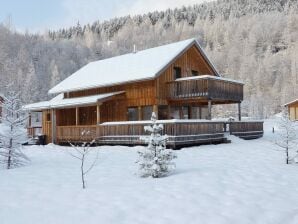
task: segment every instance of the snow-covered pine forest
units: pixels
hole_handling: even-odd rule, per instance
[[[20,33],[15,31],[12,20],[3,21],[0,27],[0,89],[3,90],[5,85],[14,82],[14,88],[21,91],[22,101],[26,103],[48,99],[47,90],[89,62],[125,53],[131,52],[135,43],[140,50],[192,37],[196,37],[218,69],[226,77],[245,81],[245,100],[243,104],[244,115],[260,118],[267,117],[280,111],[280,105],[298,96],[297,88],[298,82],[298,4],[296,0],[277,0],[273,1],[263,0],[218,0],[218,1],[187,7],[159,12],[154,12],[143,15],[121,17],[102,22],[96,21],[91,24],[82,24],[78,23],[72,27],[58,30],[50,30],[44,34]],[[224,113],[229,113],[229,109],[222,112],[219,107],[218,112]]]

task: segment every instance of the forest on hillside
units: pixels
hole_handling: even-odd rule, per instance
[[[140,50],[193,37],[197,39],[217,68],[222,76],[243,81],[245,85],[243,108],[244,115],[257,118],[265,118],[279,112],[283,104],[298,97],[298,0],[219,0],[189,7],[185,7],[158,12],[153,12],[142,15],[121,17],[102,22],[98,21],[83,25],[78,22],[75,26],[58,30],[51,30],[43,34],[21,33],[16,32],[11,24],[3,22],[0,26],[0,92],[5,92],[5,86],[13,83],[10,88],[20,91],[24,103],[28,103],[51,98],[47,93],[50,88],[89,62],[131,52],[134,44]],[[228,115],[236,108],[232,106],[227,109],[218,108],[217,112],[221,115]]]

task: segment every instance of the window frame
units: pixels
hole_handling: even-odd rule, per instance
[[[181,78],[182,78],[182,71],[181,67],[177,66],[174,66],[173,71],[174,80]],[[179,77],[177,77],[177,73],[178,75],[177,71],[179,71]]]

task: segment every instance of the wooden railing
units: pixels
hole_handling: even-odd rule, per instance
[[[36,137],[40,134],[42,134],[42,127],[28,127],[27,130],[28,136],[32,138]]]
[[[228,129],[230,133],[244,139],[249,139],[258,138],[263,136],[263,122],[259,121],[251,122],[234,122],[187,120],[167,120],[157,122],[164,125],[163,134],[168,134],[168,144],[174,148],[183,146],[207,143],[217,143],[226,141],[224,134],[225,129],[226,131],[225,125],[228,125]],[[140,136],[148,136],[149,133],[145,132],[144,127],[152,123],[148,121],[142,121],[138,122],[109,122],[96,126],[57,126],[57,143],[82,142],[96,140],[96,144],[127,145],[145,144],[141,139],[140,141]]]
[[[262,137],[264,132],[263,129],[263,121],[243,121],[239,122],[233,122],[229,123],[229,130],[231,135],[234,135],[244,139],[253,139]]]
[[[168,99],[180,99],[202,97],[209,99],[228,100],[234,101],[238,102],[243,100],[243,84],[224,80],[208,78],[203,79],[195,79],[176,81],[171,82],[167,83]]]
[[[95,126],[58,126],[56,135],[57,137],[56,139],[58,143],[63,142],[77,142],[92,141],[92,140],[97,138],[99,129],[99,126],[93,125]]]
[[[149,125],[151,122],[138,122],[134,123],[128,122],[123,122],[119,123],[109,122],[110,123],[105,123],[98,126],[57,126],[57,143],[92,141],[94,138],[98,144],[123,144],[128,145],[145,144],[141,139],[140,141],[140,136],[149,135],[144,130],[144,126]],[[217,122],[182,120],[184,121],[169,121],[161,122],[164,127],[163,134],[169,135],[168,144],[175,147],[181,145],[188,145],[198,143],[204,143],[221,142],[225,141],[223,127],[225,125],[221,122]],[[83,132],[89,132],[89,135],[82,135]]]

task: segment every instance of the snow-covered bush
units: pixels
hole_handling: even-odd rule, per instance
[[[3,98],[4,102],[0,104],[1,109],[2,107],[2,112],[0,115],[0,164],[6,168],[9,169],[21,166],[25,164],[29,160],[26,155],[22,151],[22,144],[28,140],[26,131],[25,126],[27,118],[24,113],[21,109],[21,103],[19,99],[19,94],[11,91]]]
[[[138,152],[139,158],[137,162],[139,166],[139,173],[141,177],[148,177],[150,176],[156,178],[166,176],[169,172],[175,168],[175,164],[172,160],[176,158],[176,154],[171,150],[166,148],[167,135],[162,135],[160,134],[163,129],[163,124],[157,124],[156,120],[156,116],[154,112],[153,112],[151,117],[152,125],[144,127],[145,131],[152,133],[147,137],[141,137],[141,139],[145,141],[149,145],[143,150]]]
[[[278,124],[279,129],[278,136],[276,143],[285,153],[286,159],[286,164],[289,164],[291,160],[295,161],[297,157],[297,153],[294,149],[296,148],[297,144],[296,126],[295,122],[290,120],[289,118],[289,114],[287,110],[284,110]]]

